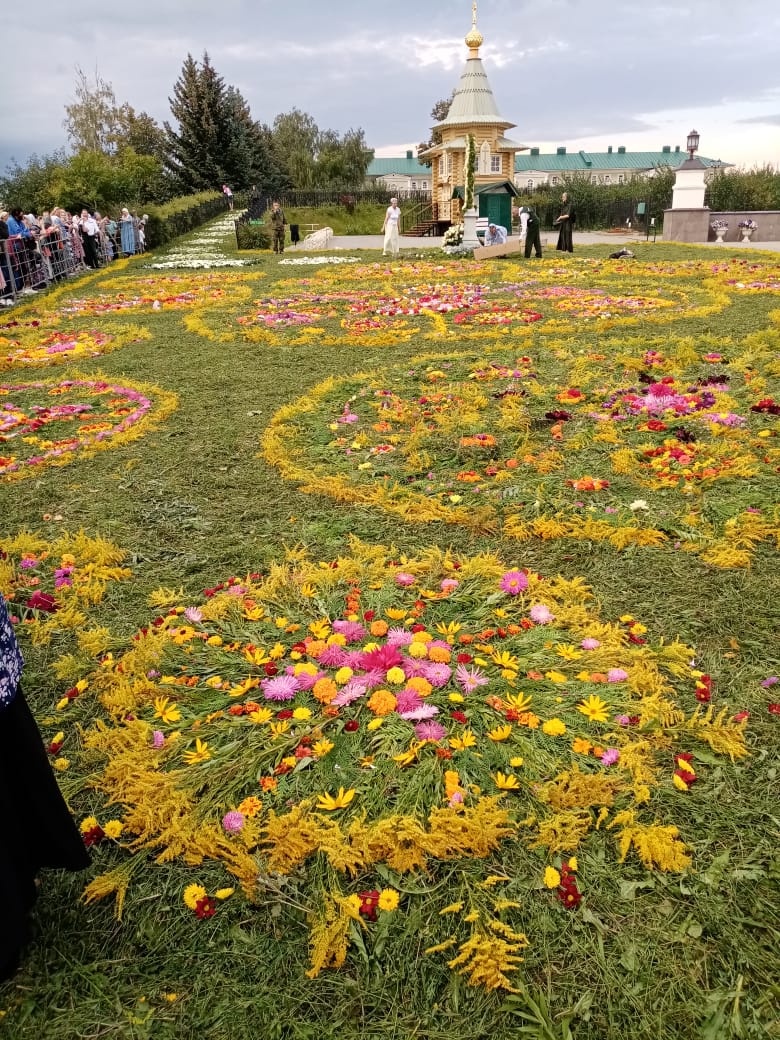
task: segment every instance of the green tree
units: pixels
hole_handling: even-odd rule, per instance
[[[26,212],[34,211],[39,212],[52,207],[58,200],[52,189],[52,184],[56,176],[67,161],[67,157],[64,149],[44,156],[32,155],[23,166],[14,160],[7,167],[5,173],[0,179],[0,201],[9,210],[18,206]]]
[[[66,116],[63,124],[74,151],[100,152],[109,154],[115,151],[117,136],[120,130],[120,110],[111,84],[102,78],[96,68],[93,84],[81,67],[76,66],[75,99],[65,106]]]
[[[320,130],[312,116],[295,108],[289,112],[276,115],[272,133],[274,150],[279,162],[285,167],[293,186],[298,190],[321,189],[356,189],[364,185],[367,169],[373,157],[373,151],[367,147],[363,129],[350,129],[343,136],[333,129]]]
[[[294,107],[289,113],[282,113],[276,116],[273,126],[273,140],[276,153],[285,167],[293,186],[300,190],[315,188],[315,169],[320,132],[314,118]]]
[[[447,117],[455,94],[454,88],[451,94],[448,98],[438,100],[433,106],[430,113],[434,126],[442,122]],[[430,139],[427,141],[419,143],[417,148],[418,160],[424,165],[431,167],[431,161],[421,157],[423,152],[440,143],[442,139],[440,130],[432,129]]]

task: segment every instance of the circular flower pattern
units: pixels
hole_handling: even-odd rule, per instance
[[[151,335],[148,330],[138,326],[116,326],[109,332],[94,330],[53,330],[37,322],[33,324],[12,323],[0,329],[0,370],[38,366],[48,366],[102,356],[128,343],[150,339]]]
[[[673,819],[681,790],[673,779],[678,762],[698,746],[733,759],[745,755],[745,720],[733,720],[709,678],[691,666],[692,648],[656,640],[633,615],[611,623],[599,617],[583,580],[547,579],[523,566],[505,567],[492,555],[463,559],[432,549],[399,564],[386,549],[353,542],[351,552],[335,561],[313,561],[300,552],[263,578],[229,579],[194,602],[180,601],[136,636],[126,653],[107,658],[85,681],[105,715],[84,735],[97,788],[114,808],[113,831],[129,836],[146,863],[181,863],[183,898],[190,910],[220,911],[203,886],[191,890],[191,868],[206,860],[221,863],[251,902],[258,899],[261,878],[295,874],[312,912],[310,976],[345,962],[350,922],[401,909],[398,891],[369,887],[374,877],[421,875],[434,885],[422,893],[429,901],[439,876],[449,878],[440,912],[448,946],[460,945],[462,975],[489,988],[511,988],[512,962],[496,958],[496,974],[481,980],[471,971],[467,945],[485,932],[527,945],[514,909],[512,878],[536,873],[569,910],[580,902],[575,852],[582,843],[601,846],[603,856],[661,871],[683,871],[692,861]],[[89,883],[88,899],[127,890],[132,870],[118,869]],[[81,825],[94,844],[106,833],[94,816]],[[483,870],[449,872],[447,862],[483,862]],[[477,911],[461,921],[449,920],[465,903]],[[411,904],[417,888],[400,886]],[[653,812],[644,810],[654,788]]]
[[[96,315],[107,316],[129,312],[136,312],[186,309],[205,304],[212,306],[229,302],[237,302],[250,296],[250,282],[256,282],[260,274],[221,273],[215,274],[158,274],[146,277],[122,276],[99,282],[101,291],[87,298],[67,297],[62,299],[55,313],[55,317],[91,317]]]
[[[610,344],[610,354],[575,355],[565,341],[521,355],[443,355],[408,369],[389,369],[326,382],[297,406],[285,408],[264,438],[264,456],[310,490],[381,507],[412,520],[431,520],[494,528],[499,522],[508,537],[574,537],[607,540],[620,549],[633,544],[655,546],[677,541],[716,565],[745,566],[754,543],[780,533],[771,490],[780,466],[777,417],[767,378],[756,376],[763,363],[769,373],[778,334],[752,336],[750,352],[734,344],[729,356],[688,342],[679,354],[643,339]]]
[[[43,381],[0,385],[0,478],[15,480],[33,475],[46,466],[67,464],[73,460],[135,439],[163,421],[177,406],[176,396],[154,387],[94,377],[80,377],[56,382]]]

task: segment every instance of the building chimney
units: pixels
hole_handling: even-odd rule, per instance
[[[624,146],[619,146],[618,149],[618,154],[622,155],[626,154],[626,147]]]
[[[613,146],[609,145],[607,150],[608,154],[612,154],[613,150]]]
[[[406,155],[407,160],[411,160],[413,157],[413,151],[411,150],[407,150]]]
[[[662,153],[667,154],[671,153],[671,147],[668,145],[664,145],[662,148]]]
[[[566,155],[566,147],[561,146],[557,148],[557,155]]]

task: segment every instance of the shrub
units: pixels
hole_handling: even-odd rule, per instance
[[[239,249],[270,249],[271,245],[271,239],[266,227],[260,225],[249,223],[237,225],[237,244]]]

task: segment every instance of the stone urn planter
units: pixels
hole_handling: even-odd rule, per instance
[[[716,237],[716,244],[724,244],[724,239],[726,234],[728,230],[728,225],[722,226],[715,226],[713,225],[712,229],[715,233]]]
[[[753,235],[757,229],[756,227],[742,227],[739,229],[741,236],[741,241],[744,243],[749,243],[751,240]]]
[[[463,215],[464,231],[462,246],[467,249],[471,249],[478,248],[480,244],[477,234],[477,222],[478,214],[476,209],[472,207],[471,209],[465,211]]]

